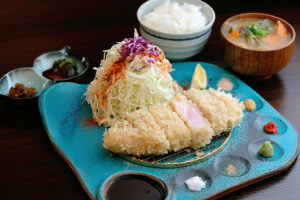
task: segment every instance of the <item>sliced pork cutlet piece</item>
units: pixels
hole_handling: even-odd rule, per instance
[[[213,132],[208,121],[207,120],[202,114],[198,107],[184,96],[178,93],[176,97],[172,99],[170,104],[172,107],[187,125],[191,132],[191,143],[190,147],[196,149],[202,147],[211,142],[211,139],[213,135]]]
[[[203,114],[205,118],[209,121],[214,132],[214,135],[218,135],[231,129],[228,126],[229,116],[225,105],[223,101],[218,100],[216,97],[206,90],[201,90],[192,88],[189,90],[184,92],[184,95],[193,102],[197,104],[198,107]]]
[[[103,146],[107,149],[115,153],[127,154],[131,154],[139,156],[147,154],[147,151],[143,135],[139,133],[139,129],[135,128],[126,120],[119,120],[114,123],[109,129],[105,131],[104,136],[104,141]]]
[[[225,104],[229,117],[228,124],[228,128],[232,129],[235,126],[239,124],[242,120],[244,116],[243,109],[244,109],[244,105],[243,103],[239,103],[239,100],[233,97],[231,93],[226,93],[220,90],[215,90],[210,88],[209,90],[208,90],[210,94],[214,95],[218,100],[223,101],[224,105]]]
[[[142,136],[143,139],[142,148],[145,148],[146,151],[145,151],[144,155],[160,155],[168,153],[170,149],[170,144],[164,132],[156,122],[152,115],[151,115],[149,111],[141,109],[127,115],[126,119],[131,123],[133,127],[138,129],[138,133]]]
[[[190,132],[188,128],[185,124],[179,117],[176,112],[173,111],[168,105],[164,104],[164,105],[150,107],[149,111],[155,119],[156,121],[164,131],[170,144],[170,150],[173,151],[178,151],[185,148],[190,146],[191,139]]]

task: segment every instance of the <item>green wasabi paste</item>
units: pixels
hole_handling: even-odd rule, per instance
[[[263,157],[268,158],[272,157],[274,154],[273,146],[272,145],[270,141],[265,141],[258,151],[259,155]]]

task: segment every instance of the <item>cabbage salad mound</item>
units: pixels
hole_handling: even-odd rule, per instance
[[[95,68],[96,72],[95,78],[87,88],[86,96],[86,100],[91,106],[93,112],[93,116],[99,125],[111,125],[117,120],[124,119],[127,114],[139,109],[147,109],[152,106],[162,104],[160,103],[168,102],[175,96],[176,84],[174,84],[170,73],[172,69],[170,62],[165,57],[161,49],[153,45],[153,42],[147,41],[135,33],[135,38],[127,38],[120,42],[114,45],[108,50],[104,50],[104,57],[98,68]]]

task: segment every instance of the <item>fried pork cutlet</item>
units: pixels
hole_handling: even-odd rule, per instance
[[[197,104],[198,107],[203,114],[206,119],[207,117],[207,119],[211,125],[212,130],[213,128],[214,135],[218,135],[229,130],[228,123],[230,116],[229,118],[228,112],[225,105],[223,101],[221,101],[218,99],[213,95],[206,90],[202,90],[191,88],[191,89],[183,93],[190,99],[190,100]]]
[[[171,100],[170,105],[161,105],[152,107],[148,110],[138,110],[127,115],[126,120],[117,120],[104,134],[104,147],[109,150],[116,153],[129,154],[140,156],[145,155],[159,155],[168,153],[168,151],[178,151],[187,147],[196,149],[202,147],[211,142],[212,136],[228,131],[241,122],[243,115],[243,105],[230,94],[217,90],[210,89],[206,90],[190,89],[183,94],[179,94]]]
[[[138,133],[143,136],[143,143],[138,146],[145,148],[145,154],[151,154],[156,155],[167,154],[170,149],[170,144],[164,132],[157,123],[149,111],[141,109],[127,115],[126,119],[131,123],[133,127],[138,129]]]
[[[190,144],[191,138],[189,129],[187,128],[185,124],[179,117],[176,112],[175,112],[167,105],[163,105],[159,106],[154,106],[149,109],[149,111],[155,119],[156,121],[164,131],[168,140],[169,140],[170,146],[170,150],[173,151],[177,151],[185,148],[190,146]]]
[[[142,155],[147,154],[147,151],[144,138],[142,134],[139,134],[139,130],[138,129],[133,127],[127,120],[120,120],[113,124],[112,127],[107,130],[104,134],[104,141],[103,146],[107,149],[115,153],[129,154],[138,155]]]
[[[205,146],[206,144],[210,143],[213,133],[209,123],[205,117],[204,118],[202,114],[200,111],[197,106],[190,101],[184,96],[180,94],[179,94],[174,98],[172,99],[171,104],[172,107],[177,113],[181,118],[183,120],[184,120],[191,132],[191,143],[190,147],[196,149]]]
[[[241,103],[239,103],[238,99],[234,98],[231,93],[226,93],[222,91],[218,90],[215,90],[210,88],[208,91],[209,91],[209,93],[216,97],[216,98],[224,103],[226,107],[228,114],[229,117],[228,122],[228,127],[231,128],[232,128],[237,125],[241,122],[244,116],[243,109],[244,109],[244,105]]]

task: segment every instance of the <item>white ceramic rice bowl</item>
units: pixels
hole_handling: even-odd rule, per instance
[[[174,61],[187,59],[197,54],[201,51],[208,40],[211,33],[212,26],[215,20],[215,14],[213,9],[209,5],[202,1],[198,0],[170,0],[170,2],[178,2],[180,5],[185,2],[193,5],[201,6],[201,10],[207,19],[207,23],[203,29],[199,31],[188,33],[177,34],[167,33],[161,32],[150,27],[144,24],[142,20],[143,16],[158,6],[162,4],[165,0],[149,0],[140,6],[137,12],[137,17],[139,21],[140,25],[140,32],[145,39],[152,41],[164,51],[165,56],[169,59]]]

